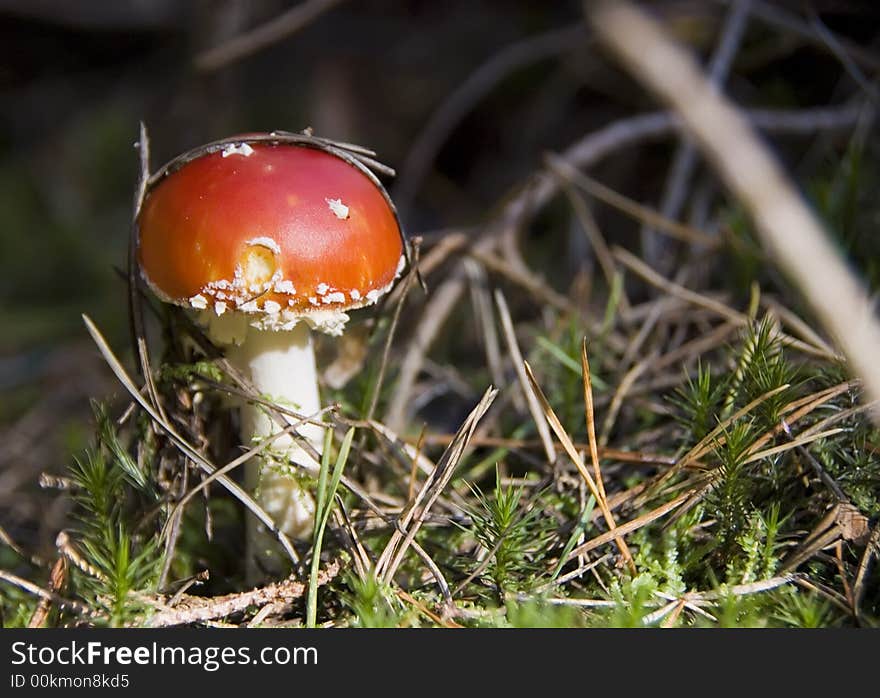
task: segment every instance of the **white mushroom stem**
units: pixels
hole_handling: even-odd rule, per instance
[[[311,332],[306,322],[298,322],[292,330],[284,331],[265,330],[249,327],[243,342],[229,349],[227,357],[252,383],[260,395],[305,416],[313,415],[321,410]],[[246,485],[259,504],[288,536],[301,539],[311,533],[315,508],[314,499],[303,483],[304,472],[316,472],[320,464],[291,436],[285,435],[277,438],[261,455],[251,459],[246,466]],[[255,582],[265,570],[276,571],[279,552],[273,536],[253,516],[248,516],[247,541],[248,577]],[[264,406],[247,402],[241,406],[241,435],[244,445],[250,446],[282,429]],[[316,424],[304,424],[296,430],[320,453],[322,449],[324,430]],[[296,423],[293,417],[285,417],[291,423]]]

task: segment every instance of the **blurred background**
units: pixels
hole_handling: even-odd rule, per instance
[[[478,238],[505,202],[542,164],[545,151],[562,151],[583,136],[622,118],[657,109],[656,104],[597,48],[583,24],[581,3],[573,0],[309,0],[300,4],[276,0],[75,0],[0,0],[0,485],[0,524],[28,549],[50,548],[65,516],[66,499],[38,486],[40,474],[59,474],[92,436],[90,400],[117,393],[117,386],[84,330],[80,314],[89,313],[126,362],[130,360],[124,267],[137,163],[138,120],[149,129],[153,169],[185,149],[238,132],[313,127],[317,135],[369,146],[399,174],[389,185],[409,234],[423,234],[428,248],[456,230]],[[743,106],[793,110],[840,105],[855,98],[874,98],[880,57],[880,8],[876,2],[814,0],[810,2],[755,2],[724,87]],[[773,137],[774,147],[823,213],[835,213],[841,245],[868,278],[877,279],[876,239],[877,207],[863,203],[876,186],[870,127],[860,135],[859,188],[839,190],[841,172],[856,129],[852,118],[844,126]],[[569,235],[574,222],[567,206],[548,207],[522,235],[536,268],[560,293],[569,293],[581,272],[595,264],[582,235]],[[616,152],[593,169],[595,177],[638,201],[659,206],[678,141],[670,136]],[[715,49],[729,2],[644,2],[678,38],[707,62]],[[677,249],[655,249],[637,223],[601,208],[595,214],[609,242],[623,245],[665,270],[675,269]],[[698,166],[691,211],[707,229],[721,225],[714,212],[724,196]],[[474,340],[467,330],[443,340],[462,356],[474,352]]]

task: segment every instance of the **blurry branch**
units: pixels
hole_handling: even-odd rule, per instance
[[[718,244],[718,239],[692,227],[681,223],[652,208],[642,205],[572,167],[552,153],[548,153],[545,157],[546,165],[560,177],[577,186],[591,196],[633,218],[650,225],[657,231],[691,244],[712,247]]]
[[[764,1],[755,0],[750,9],[751,15],[766,23],[792,33],[809,42],[824,48],[830,48],[827,42],[810,23],[791,13],[785,9]],[[837,39],[836,44],[852,61],[861,66],[874,71],[880,71],[880,56],[846,39]],[[726,5],[732,4],[738,0],[714,0]]]
[[[613,246],[612,253],[619,262],[649,283],[669,295],[717,314],[737,326],[746,327],[750,322],[749,316],[734,309],[708,296],[690,290],[660,275],[649,265],[632,253],[618,246]],[[812,355],[829,360],[839,360],[843,358],[828,348],[824,342],[815,343],[805,342],[780,331],[778,335],[781,341],[786,345]]]
[[[495,54],[473,72],[459,87],[454,90],[431,116],[428,122],[416,138],[401,168],[397,186],[394,191],[394,197],[400,211],[405,214],[419,190],[439,151],[449,136],[466,115],[501,81],[519,68],[543,60],[572,49],[584,41],[585,35],[584,27],[576,26],[551,31],[510,44]]]
[[[681,123],[675,114],[668,112],[653,112],[618,120],[588,135],[571,145],[558,156],[562,162],[581,169],[586,169],[617,150],[636,145],[644,141],[664,137],[681,128]],[[839,106],[797,110],[782,110],[762,109],[746,110],[745,115],[755,128],[781,134],[807,134],[819,131],[851,127],[857,122],[863,111],[861,102]],[[551,172],[543,170],[535,174],[521,192],[510,201],[505,208],[502,216],[507,225],[522,223],[523,218],[540,210],[556,193],[560,185],[556,176]]]
[[[783,269],[801,288],[822,322],[838,340],[855,373],[864,379],[868,400],[880,398],[880,366],[875,359],[880,343],[880,327],[865,289],[844,263],[819,222],[807,207],[778,164],[761,143],[746,119],[729,101],[714,90],[693,60],[670,40],[659,26],[628,2],[604,2],[586,4],[588,16],[602,39],[640,80],[676,111],[732,191],[745,205],[755,220],[758,232]],[[880,424],[880,414],[875,410],[872,417]]]
[[[210,72],[220,69],[262,50],[289,37],[307,26],[326,12],[332,9],[345,0],[305,0],[277,17],[245,33],[239,35],[212,48],[199,53],[194,60],[194,67],[201,72]]]
[[[723,25],[720,38],[707,68],[709,81],[716,88],[720,88],[726,79],[739,47],[747,25],[750,5],[752,0],[734,0]],[[688,139],[682,139],[679,144],[671,165],[659,212],[668,219],[674,219],[678,217],[688,197],[689,185],[698,161],[696,148]],[[668,245],[666,240],[657,237],[656,232],[649,226],[644,226],[641,232],[642,251],[647,261],[657,266],[663,271],[669,271],[668,258],[663,254]]]
[[[817,35],[828,47],[851,77],[876,105],[878,94],[876,87],[869,82],[856,63],[847,52],[841,41],[821,20],[818,14],[811,7],[810,12],[810,22]]]
[[[407,413],[411,406],[413,389],[429,348],[465,290],[466,278],[459,268],[432,292],[402,361],[396,387],[383,421],[397,432],[403,432]],[[559,161],[580,169],[592,167],[605,157],[627,147],[631,147],[647,140],[664,137],[677,130],[681,123],[670,112],[653,112],[621,119],[585,136],[571,145],[558,156]],[[533,175],[507,203],[499,216],[500,220],[493,229],[486,230],[482,236],[474,235],[472,254],[483,261],[494,248],[499,237],[512,226],[523,225],[555,195],[561,186],[559,177],[549,170],[541,170]],[[756,128],[780,134],[805,134],[850,127],[857,122],[862,110],[858,103],[840,106],[798,110],[751,110],[745,113]]]

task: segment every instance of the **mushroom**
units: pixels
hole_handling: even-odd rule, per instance
[[[360,162],[359,150],[350,151],[307,135],[273,133],[223,140],[179,157],[153,176],[139,216],[138,255],[143,278],[159,299],[185,307],[196,317],[216,344],[227,347],[226,357],[250,379],[259,393],[302,415],[314,417],[321,407],[311,329],[335,336],[341,335],[349,318],[347,311],[374,304],[390,289],[405,267],[406,247],[393,204],[377,178]],[[302,478],[302,471],[315,472],[319,464],[290,436],[284,435],[246,465],[245,484],[280,529],[295,539],[310,535],[315,503]],[[267,530],[252,517],[248,517],[248,575],[253,580],[261,569],[275,572],[277,551]],[[263,407],[247,402],[241,406],[241,436],[245,444],[276,434],[280,428]],[[323,444],[323,428],[312,422],[296,429],[320,454]]]

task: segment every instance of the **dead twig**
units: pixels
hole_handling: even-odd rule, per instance
[[[148,618],[145,625],[149,627],[167,627],[203,623],[210,620],[225,618],[253,607],[261,608],[269,604],[291,604],[302,598],[307,591],[308,585],[291,577],[280,582],[246,592],[231,594],[219,597],[207,598],[185,595],[177,599],[177,606],[157,612]],[[336,577],[340,569],[340,561],[334,561],[319,571],[317,579],[318,585],[323,586]],[[160,603],[165,605],[165,598],[160,598]]]

